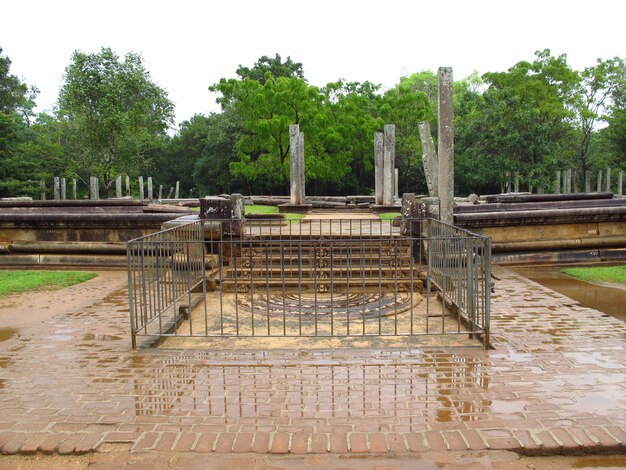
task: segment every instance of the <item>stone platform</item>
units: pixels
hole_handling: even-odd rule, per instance
[[[123,272],[107,296],[95,298],[87,308],[69,310],[0,342],[0,446],[3,454],[106,452],[115,445],[126,449],[126,457],[166,454],[188,459],[195,455],[220,454],[236,459],[235,454],[314,454],[341,467],[341,458],[359,455],[377,459],[427,458],[432,453],[510,451],[531,455],[562,454],[623,453],[626,442],[626,325],[501,268],[495,268],[496,288],[492,304],[492,349],[439,347],[395,349],[270,350],[130,349],[127,303]]]

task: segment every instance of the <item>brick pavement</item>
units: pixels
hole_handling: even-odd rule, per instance
[[[120,289],[81,311],[58,316],[39,326],[23,330],[20,337],[0,343],[0,447],[3,453],[83,453],[114,443],[128,443],[131,451],[215,453],[399,455],[406,453],[453,451],[510,450],[531,455],[623,452],[626,441],[626,385],[625,324],[574,302],[501,268],[495,270],[497,293],[493,296],[492,327],[494,350],[486,351],[477,348],[365,349],[243,351],[130,349],[125,291]]]

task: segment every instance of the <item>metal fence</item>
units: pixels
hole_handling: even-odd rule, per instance
[[[308,221],[248,221],[244,226],[237,221],[199,221],[128,242],[129,294],[133,348],[137,336],[232,337],[320,337],[397,336],[456,334],[479,335],[487,347],[489,339],[489,240],[434,220],[404,220],[401,228],[391,221],[346,219]]]

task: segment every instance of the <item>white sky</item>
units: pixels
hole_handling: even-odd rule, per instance
[[[460,0],[378,0],[320,0],[310,1],[284,0],[228,0],[224,1],[164,0],[31,0],[5,1],[0,4],[0,45],[13,63],[10,71],[41,90],[37,111],[51,110],[56,101],[64,69],[69,63],[73,51],[98,52],[101,47],[110,47],[121,56],[130,51],[141,53],[153,80],[166,89],[175,104],[178,124],[196,114],[220,110],[207,87],[223,77],[234,77],[239,64],[251,67],[261,55],[288,57],[303,64],[305,76],[311,84],[321,86],[341,78],[351,81],[369,81],[391,88],[403,76],[422,70],[436,71],[439,66],[453,66],[455,78],[464,78],[472,72],[504,71],[520,60],[532,60],[535,50],[549,48],[554,55],[566,53],[571,66],[578,69],[594,64],[596,58],[626,57],[626,0],[526,0],[522,1]]]

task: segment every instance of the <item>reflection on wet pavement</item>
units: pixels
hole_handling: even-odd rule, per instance
[[[124,290],[118,291],[76,315],[63,315],[30,330],[27,337],[0,344],[0,429],[27,429],[32,416],[41,416],[41,430],[71,429],[75,433],[97,433],[92,444],[123,438],[137,448],[169,431],[196,444],[209,436],[256,436],[251,442],[278,442],[276,437],[285,433],[291,446],[301,433],[311,447],[319,436],[330,450],[333,436],[348,443],[343,452],[353,451],[362,432],[367,451],[375,448],[375,433],[383,435],[384,450],[398,444],[398,453],[441,446],[455,450],[494,448],[530,448],[562,442],[571,433],[573,444],[584,437],[577,430],[618,445],[626,435],[618,432],[626,426],[626,355],[624,351],[625,323],[577,305],[563,296],[506,271],[496,270],[498,278],[492,304],[492,327],[495,350],[487,351],[475,348],[361,348],[294,351],[288,350],[150,349],[130,350]],[[553,432],[561,441],[550,441]]]

